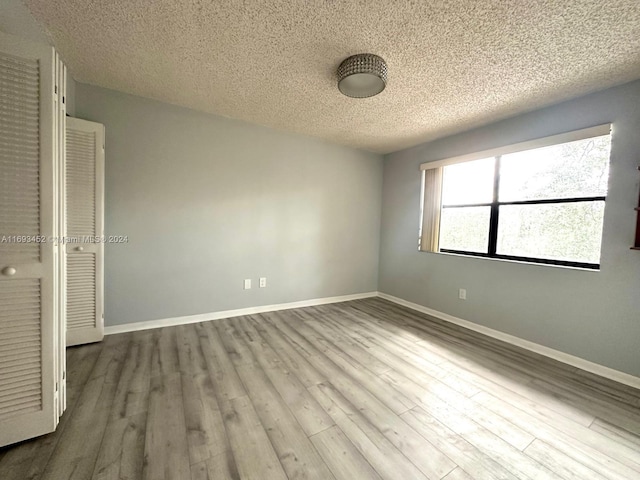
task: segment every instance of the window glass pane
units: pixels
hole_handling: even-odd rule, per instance
[[[456,164],[444,167],[443,172],[443,188],[442,199],[443,205],[456,205],[480,203],[487,203],[492,201],[493,197],[493,188],[495,164],[495,158],[488,158],[475,161]]]
[[[599,264],[604,208],[604,200],[595,202],[584,202],[553,204],[521,205],[506,205],[500,207],[497,249],[498,254]]]
[[[490,207],[461,207],[457,208],[442,208],[440,228],[440,249],[458,250],[471,252],[484,253],[488,253],[488,242],[490,211]]]
[[[506,202],[510,201],[598,196],[605,196],[607,191],[608,170],[611,139],[610,135],[598,137],[505,155],[501,157],[500,176],[499,201]]]

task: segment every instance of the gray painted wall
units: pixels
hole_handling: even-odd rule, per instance
[[[633,209],[638,199],[640,152],[640,82],[635,82],[485,127],[391,154],[385,157],[380,256],[379,290],[391,295],[635,375],[640,377],[640,252],[629,250],[634,238],[635,216]],[[601,271],[590,271],[439,254],[419,253],[417,249],[420,185],[419,164],[426,162],[604,123],[613,121],[613,131],[609,191],[605,211]],[[467,288],[467,301],[458,300],[458,288]]]
[[[110,325],[372,291],[377,287],[383,157],[301,136],[291,135],[256,126],[78,83],[75,90],[76,116],[106,124],[106,234],[129,235],[129,244],[105,246],[105,324]],[[260,275],[268,278],[268,288],[257,289]],[[253,289],[243,290],[244,278],[253,279]]]
[[[70,73],[67,74],[66,89],[65,95],[66,111],[67,115],[71,116],[75,116],[76,111],[75,110],[75,97],[76,81],[71,77]]]

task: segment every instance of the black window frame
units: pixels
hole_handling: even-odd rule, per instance
[[[569,203],[601,201],[606,203],[606,196],[594,196],[514,201],[499,201],[500,175],[500,165],[502,155],[494,155],[494,161],[493,197],[491,202],[464,204],[442,205],[441,209],[479,207],[490,207],[488,247],[487,253],[461,250],[439,248],[439,252],[461,255],[534,263],[564,266],[596,270],[600,269],[600,264],[532,257],[499,254],[496,252],[498,235],[500,206],[511,205],[528,205]]]

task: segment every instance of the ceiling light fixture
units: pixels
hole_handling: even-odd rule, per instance
[[[387,80],[387,66],[384,60],[377,55],[364,53],[366,54],[359,54],[349,57],[342,62],[338,69],[338,87],[341,93],[347,96],[357,98],[364,98],[373,96],[382,92],[385,88]]]

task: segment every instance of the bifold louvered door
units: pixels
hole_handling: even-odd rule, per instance
[[[69,117],[66,126],[65,193],[65,236],[69,241],[66,245],[66,338],[68,346],[99,341],[104,337],[103,303],[103,255],[105,238],[103,238],[104,180],[104,127],[100,124]]]
[[[53,431],[58,422],[57,393],[57,357],[59,350],[54,302],[54,200],[55,137],[54,132],[55,110],[54,53],[51,47],[31,43],[0,33],[0,446],[12,443]]]
[[[55,227],[57,236],[62,236],[64,231],[64,169],[65,147],[66,113],[66,67],[56,53],[56,90],[57,94],[54,98],[56,105],[56,120],[54,124],[56,143],[56,159],[54,172],[55,196],[54,194]],[[55,252],[56,256],[55,267],[54,296],[55,302],[54,306],[57,326],[55,343],[60,346],[56,360],[57,380],[59,384],[57,402],[59,416],[66,410],[66,351],[64,347],[66,343],[65,306],[65,290],[64,245],[57,241]]]

